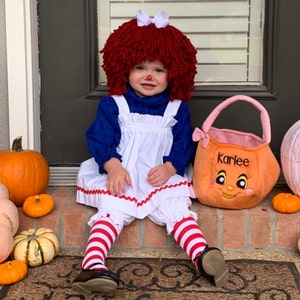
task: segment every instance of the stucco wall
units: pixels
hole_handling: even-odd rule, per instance
[[[7,79],[7,75],[6,52],[6,45],[5,22],[5,0],[0,0],[0,149],[7,149],[9,146],[9,126],[8,121],[9,123],[8,110],[8,98]]]

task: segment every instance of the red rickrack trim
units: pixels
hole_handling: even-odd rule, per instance
[[[126,195],[117,196],[118,198],[127,200],[133,202],[137,203],[137,207],[139,207],[145,204],[157,193],[170,188],[173,188],[181,186],[188,186],[190,187],[192,185],[191,182],[185,181],[184,182],[180,182],[175,184],[169,185],[165,185],[159,188],[152,191],[144,200],[140,201],[135,197],[126,196]],[[77,191],[81,192],[88,195],[93,195],[97,194],[104,195],[112,195],[109,191],[101,189],[97,189],[87,190],[82,187],[77,186]]]

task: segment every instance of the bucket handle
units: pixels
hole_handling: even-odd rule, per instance
[[[271,139],[271,131],[269,114],[268,113],[264,106],[262,105],[256,100],[248,96],[242,95],[235,95],[225,100],[218,105],[216,107],[210,114],[204,122],[202,126],[202,129],[204,133],[208,132],[217,117],[221,112],[223,110],[230,105],[235,102],[240,101],[244,101],[249,103],[253,105],[260,112],[260,116],[263,132],[263,140],[268,143],[270,143]]]

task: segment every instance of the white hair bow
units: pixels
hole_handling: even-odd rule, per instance
[[[169,18],[166,12],[163,12],[163,11],[155,15],[154,18],[150,18],[147,14],[140,10],[139,10],[137,14],[137,25],[140,26],[146,26],[152,23],[154,23],[157,28],[162,28],[166,27],[169,23]]]

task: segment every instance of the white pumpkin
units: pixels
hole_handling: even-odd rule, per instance
[[[19,221],[18,210],[16,206],[13,202],[8,199],[0,199],[0,263],[7,259],[11,252],[13,247],[13,235],[17,232],[19,225]]]
[[[300,120],[299,120],[289,128],[284,137],[281,145],[280,154],[281,160],[281,164],[283,175],[287,184],[294,194],[300,196]]]
[[[12,235],[14,236],[16,233],[19,227],[19,219],[18,210],[16,206],[11,200],[7,199],[1,199],[0,202],[0,223],[9,227]]]
[[[26,262],[28,266],[34,267],[46,264],[52,261],[54,257],[58,254],[59,248],[59,241],[54,231],[50,229],[46,228],[42,228],[36,229],[33,228],[23,231],[14,237],[14,243],[13,248],[12,255],[14,259],[19,260]]]
[[[9,193],[7,188],[4,184],[0,182],[0,200],[5,199],[9,199]]]
[[[13,236],[11,232],[11,228],[10,227],[6,225],[0,224],[0,244],[1,242],[0,251],[0,263],[1,263],[6,260],[9,256],[13,247]]]

